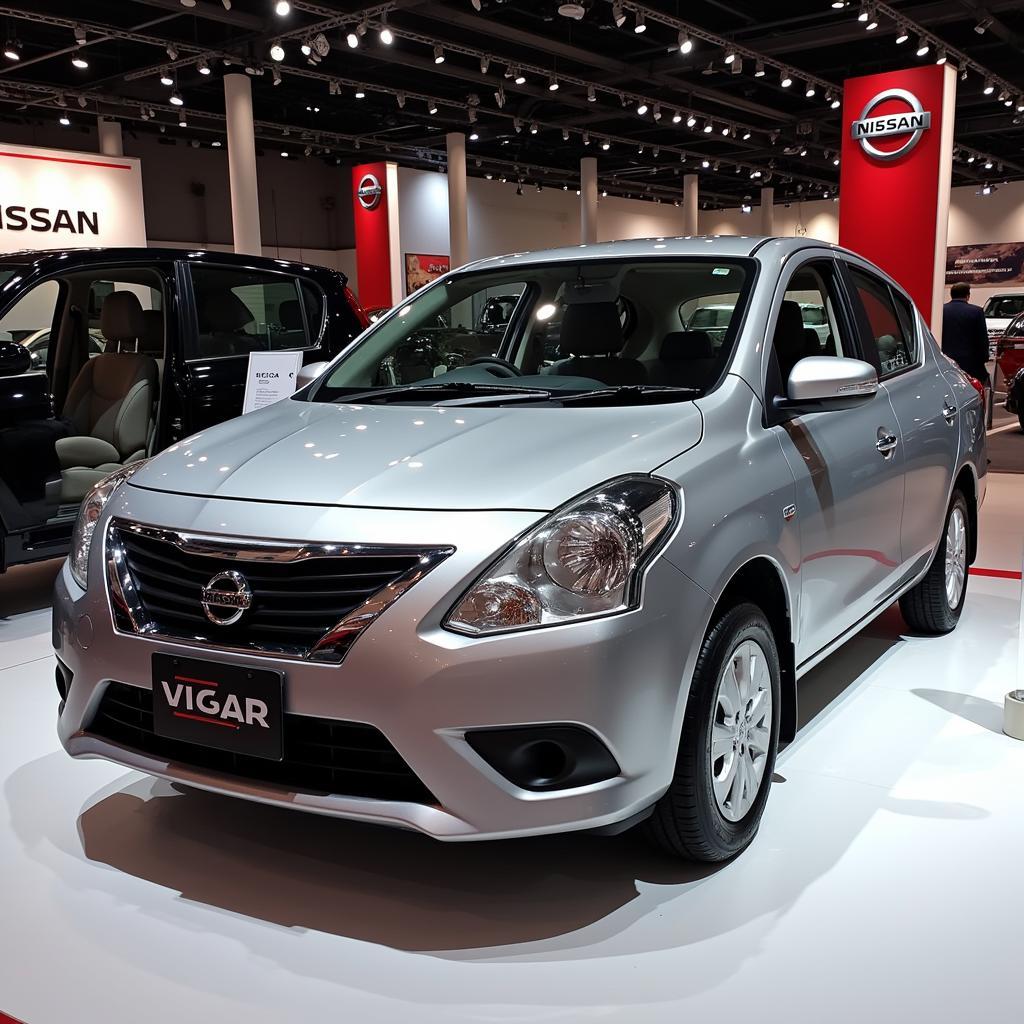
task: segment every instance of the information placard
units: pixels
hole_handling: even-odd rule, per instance
[[[302,353],[298,351],[282,351],[278,352],[251,352],[249,358],[242,414],[261,409],[293,394],[296,389],[298,373],[302,364]]]

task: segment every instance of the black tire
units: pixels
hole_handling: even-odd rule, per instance
[[[955,510],[959,510],[965,529],[965,551],[971,550],[970,519],[966,498],[958,489],[953,495],[944,523],[941,539],[926,576],[912,589],[901,597],[899,603],[903,617],[912,631],[926,634],[939,635],[952,631],[959,620],[967,593],[967,565],[965,557],[963,586],[955,607],[951,607],[946,590],[946,555],[949,525]]]
[[[711,626],[698,657],[688,697],[673,781],[644,825],[646,836],[660,849],[676,857],[705,862],[720,862],[742,852],[755,837],[771,785],[778,744],[781,699],[779,654],[771,628],[762,610],[747,602],[722,614]],[[748,812],[738,821],[730,821],[721,811],[714,795],[711,744],[718,684],[730,656],[747,639],[755,641],[764,652],[771,683],[772,709],[769,747],[759,789]]]

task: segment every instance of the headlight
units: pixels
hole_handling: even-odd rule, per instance
[[[74,579],[83,589],[87,588],[87,575],[89,555],[96,524],[107,502],[119,485],[127,480],[149,460],[139,460],[113,472],[94,485],[83,500],[73,533],[69,558],[69,568]]]
[[[677,516],[677,494],[669,483],[650,477],[628,477],[609,482],[579,497],[531,530],[487,569],[455,606],[444,623],[449,630],[474,636],[532,628],[624,611],[638,604],[641,573],[666,538]]]

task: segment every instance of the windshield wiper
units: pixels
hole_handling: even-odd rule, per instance
[[[430,397],[447,398],[518,398],[545,399],[551,396],[549,391],[542,389],[460,381],[424,384],[418,383],[368,390],[349,395],[338,396],[334,401],[345,403],[373,403],[394,398]]]
[[[661,385],[624,385],[595,391],[577,393],[558,398],[564,404],[583,404],[595,401],[600,404],[617,404],[617,400],[625,404],[631,401],[641,403],[648,398],[652,398],[656,401],[663,400],[668,396],[677,396],[681,398],[692,395],[699,395],[703,393],[701,389],[696,388]]]

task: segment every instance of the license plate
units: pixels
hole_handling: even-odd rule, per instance
[[[160,736],[241,754],[276,760],[283,757],[283,674],[278,672],[154,653],[152,660],[154,731]]]

